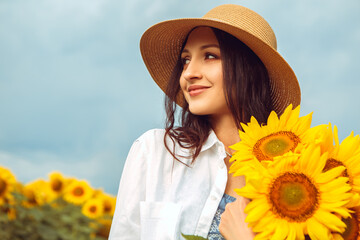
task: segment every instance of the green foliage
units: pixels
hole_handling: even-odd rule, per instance
[[[21,240],[25,239],[30,240],[87,240],[91,239],[96,240],[103,240],[106,238],[95,237],[96,230],[99,224],[94,220],[92,220],[82,214],[81,207],[69,203],[60,198],[51,203],[33,207],[24,207],[22,202],[26,198],[22,195],[17,193],[13,193],[15,203],[11,204],[7,203],[0,206],[0,240]],[[5,212],[14,211],[15,209],[15,218],[11,220]]]
[[[207,239],[199,236],[189,235],[188,235],[180,234],[187,240],[205,240]]]

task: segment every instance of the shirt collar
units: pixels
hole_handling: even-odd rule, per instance
[[[218,139],[214,131],[213,132],[212,128],[207,139],[203,145],[200,152],[203,152],[213,147],[214,147],[218,146],[219,150],[225,155],[225,151],[223,143]],[[179,154],[179,156],[178,156],[181,161],[182,162],[188,165],[191,165],[192,158],[188,156],[191,156],[192,152],[192,150],[179,147],[179,149],[177,150]],[[188,157],[181,157],[183,156],[187,156]]]
[[[220,144],[220,146],[224,147],[223,143],[218,139],[214,131],[211,129],[210,133],[208,137],[208,138],[203,145],[203,148],[202,146],[201,152],[205,151],[213,146],[217,144]]]

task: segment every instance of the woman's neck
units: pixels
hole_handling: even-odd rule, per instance
[[[238,133],[238,129],[234,119],[232,115],[230,114],[226,114],[228,115],[223,115],[216,117],[211,117],[211,124],[214,131],[218,139],[223,143],[226,148],[229,146],[234,144],[240,141],[240,139]]]

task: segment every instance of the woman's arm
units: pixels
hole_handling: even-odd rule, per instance
[[[140,202],[145,200],[145,196],[146,164],[145,153],[141,143],[138,139],[132,146],[127,157],[121,178],[118,192],[115,212],[113,218],[109,239],[110,240],[140,240]]]
[[[247,225],[245,221],[247,215],[243,212],[249,200],[239,196],[235,202],[227,204],[224,212],[221,217],[221,221],[219,227],[220,232],[226,240],[252,240],[255,235]]]

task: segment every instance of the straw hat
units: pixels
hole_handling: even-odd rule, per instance
[[[268,23],[260,15],[249,9],[242,6],[231,4],[225,4],[214,8],[207,13],[201,18],[193,18],[177,19],[161,22],[149,28],[143,35],[140,41],[140,49],[145,64],[152,77],[162,90],[165,91],[170,76],[179,56],[183,42],[188,34],[194,27],[203,26],[208,26],[222,30],[236,37],[249,47],[262,61],[267,69],[270,79],[272,103],[275,111],[280,113],[291,103],[295,106],[300,105],[300,88],[296,77],[292,69],[276,50],[277,46],[275,34]],[[177,104],[182,105],[181,101],[182,97],[178,97]]]

